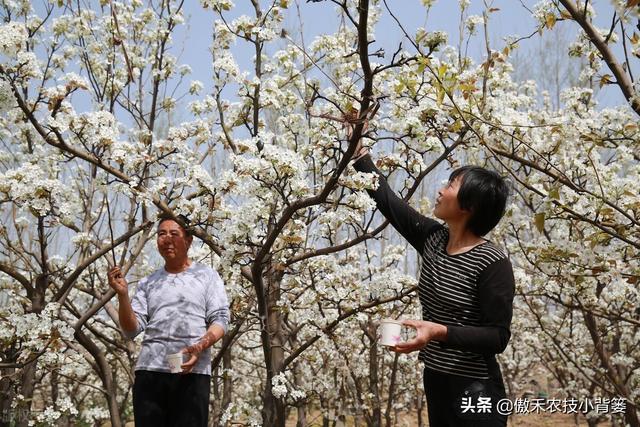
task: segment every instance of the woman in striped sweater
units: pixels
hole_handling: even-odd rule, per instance
[[[427,400],[430,427],[453,426],[506,426],[508,416],[498,413],[496,403],[506,397],[503,379],[494,354],[503,352],[509,340],[514,292],[514,279],[511,264],[505,253],[493,243],[482,237],[495,227],[503,215],[508,194],[508,184],[496,173],[477,166],[466,166],[453,171],[446,186],[439,190],[433,215],[444,223],[420,214],[392,191],[365,148],[358,148],[353,160],[355,169],[362,172],[373,172],[379,175],[379,187],[369,193],[376,202],[378,208],[394,227],[418,252],[421,257],[419,285],[419,297],[422,309],[422,320],[404,320],[404,324],[417,330],[414,339],[399,344],[392,350],[403,353],[419,351],[419,360],[424,363],[424,384]]]

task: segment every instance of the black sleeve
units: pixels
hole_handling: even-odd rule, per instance
[[[379,184],[377,190],[367,190],[369,194],[375,201],[379,210],[390,222],[397,231],[420,253],[422,252],[424,241],[430,233],[442,226],[436,221],[422,215],[414,209],[405,201],[396,195],[390,187],[384,177],[374,164],[370,155],[367,154],[353,163],[355,169],[361,172],[369,173],[374,172],[378,174],[379,180]]]
[[[504,351],[510,338],[510,330],[513,308],[513,301],[515,290],[515,282],[511,263],[505,258],[490,265],[480,274],[478,286],[478,293],[482,326],[475,327],[471,326],[448,326],[447,338],[445,346],[461,350],[484,354],[497,354]]]

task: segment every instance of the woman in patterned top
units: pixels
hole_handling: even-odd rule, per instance
[[[379,188],[369,191],[378,208],[394,227],[419,252],[421,263],[418,291],[422,309],[422,320],[404,320],[403,324],[416,329],[416,335],[413,339],[399,344],[392,350],[403,353],[419,351],[419,360],[424,363],[424,384],[428,407],[429,423],[430,427],[453,426],[506,426],[508,416],[496,413],[496,402],[506,397],[503,379],[494,355],[503,352],[509,340],[514,292],[514,279],[511,264],[505,253],[493,243],[482,237],[497,225],[504,213],[508,192],[508,185],[497,173],[475,166],[466,166],[453,171],[446,186],[438,191],[434,212],[434,216],[445,223],[421,215],[392,191],[365,148],[358,147],[353,158],[355,169],[362,172],[375,172],[379,178]]]

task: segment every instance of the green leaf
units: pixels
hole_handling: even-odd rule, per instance
[[[556,17],[554,14],[550,13],[549,13],[545,15],[545,25],[548,29],[552,29],[555,25],[556,21]]]
[[[428,57],[423,56],[418,59],[418,73],[423,73],[428,65],[429,65],[429,61]]]
[[[605,85],[613,83],[612,82],[612,76],[609,74],[605,74],[600,78],[600,82],[599,83],[601,88]]]
[[[438,77],[441,79],[443,79],[445,75],[448,68],[447,64],[443,63],[438,68]]]
[[[437,103],[439,106],[443,103],[445,95],[445,91],[442,85],[436,80],[437,81],[433,81],[433,86],[435,87],[436,91],[437,99]]]
[[[534,217],[534,222],[537,229],[540,233],[544,233],[545,217],[545,213],[543,212],[541,213],[536,213]]]

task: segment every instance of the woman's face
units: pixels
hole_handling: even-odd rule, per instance
[[[437,196],[434,211],[434,215],[438,218],[443,220],[446,222],[453,220],[459,220],[464,218],[468,213],[468,211],[461,209],[457,197],[461,182],[461,176],[457,176],[453,181],[449,181],[445,186],[440,189]]]

